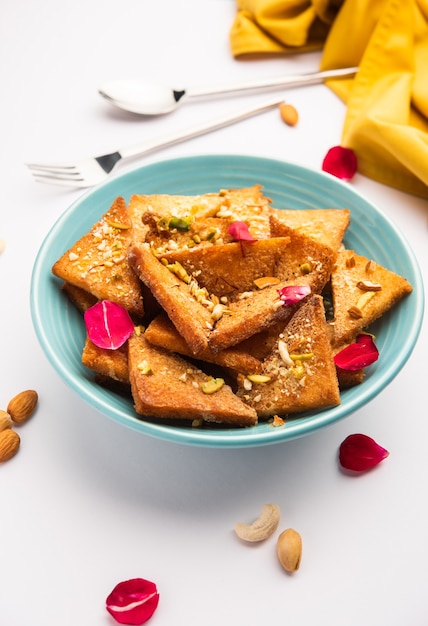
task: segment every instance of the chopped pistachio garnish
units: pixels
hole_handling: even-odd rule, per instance
[[[207,241],[213,241],[219,235],[219,231],[216,229],[212,229],[207,233],[206,238]]]
[[[247,379],[254,383],[264,384],[265,383],[270,382],[271,378],[270,376],[258,374],[249,374],[251,375],[247,375]]]
[[[167,217],[163,217],[158,220],[156,225],[158,230],[161,231],[169,230],[168,223],[169,225],[169,218]]]
[[[107,221],[107,223],[110,227],[115,228],[121,230],[128,230],[130,227],[130,225],[127,225],[119,222],[113,221]]]
[[[312,352],[308,352],[310,353],[294,354],[294,353],[289,355],[292,360],[295,361],[302,361],[311,359],[314,357],[314,353]]]
[[[349,315],[355,319],[359,319],[363,317],[362,309],[366,306],[369,301],[376,295],[377,291],[365,291],[359,298],[356,305],[352,306],[348,310]]]
[[[298,361],[297,361],[295,366],[292,369],[292,373],[297,379],[301,379],[304,377],[305,373],[305,369],[302,363]]]
[[[143,375],[149,375],[153,374],[153,371],[149,363],[145,360],[144,360],[137,365],[139,372]]]
[[[357,306],[361,311],[371,299],[376,295],[376,291],[365,291],[359,298],[357,304]]]
[[[223,387],[225,383],[224,379],[220,378],[213,378],[205,382],[201,383],[200,387],[203,393],[208,394],[212,394],[218,391]]]
[[[174,274],[184,282],[188,284],[190,281],[190,277],[184,267],[177,261],[173,262],[175,263],[169,264],[168,263],[167,268]]]
[[[307,262],[300,265],[300,269],[303,275],[304,274],[308,274],[312,271],[312,267],[310,262]]]
[[[168,225],[169,229],[175,229],[181,232],[185,232],[189,230],[190,228],[191,221],[189,218],[188,220],[175,217],[173,217],[169,220]]]

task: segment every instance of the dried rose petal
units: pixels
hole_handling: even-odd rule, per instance
[[[134,325],[128,311],[123,307],[113,302],[106,300],[102,300],[85,311],[84,315],[84,319],[89,339],[97,346],[101,348],[114,350],[120,347],[132,334],[134,329]]]
[[[300,286],[288,286],[284,287],[278,291],[280,298],[283,302],[285,306],[290,306],[297,303],[311,293],[311,288],[307,285]]]
[[[341,179],[346,180],[351,180],[357,171],[358,165],[356,154],[351,149],[340,146],[335,146],[328,150],[322,164],[322,170],[327,172]]]
[[[248,226],[245,222],[240,221],[236,221],[229,226],[228,231],[232,238],[236,241],[256,241],[256,239],[251,235],[249,231]]]
[[[363,368],[372,364],[379,358],[379,352],[375,344],[372,336],[365,333],[363,333],[357,336],[356,341],[343,349],[335,355],[334,360],[336,366],[343,370],[354,371]]]
[[[136,578],[121,582],[115,586],[113,590],[106,599],[106,606],[107,610],[114,618],[118,623],[138,626],[144,623],[152,616],[158,605],[159,599],[159,595],[155,583],[141,578]]]
[[[345,439],[340,446],[339,453],[339,460],[342,467],[346,469],[359,472],[367,470],[375,466],[389,456],[389,452],[369,436],[362,434],[352,434]]]

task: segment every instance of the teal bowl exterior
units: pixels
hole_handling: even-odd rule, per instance
[[[228,448],[251,447],[278,443],[307,435],[346,417],[372,400],[393,380],[410,356],[419,335],[423,317],[424,302],[423,283],[416,259],[404,237],[384,213],[357,193],[349,183],[344,183],[330,175],[278,160],[238,155],[203,155],[168,160],[150,164],[112,178],[105,183],[87,192],[69,207],[53,226],[39,250],[33,270],[30,296],[33,325],[40,344],[55,371],[83,400],[109,418],[140,433],[171,442],[207,447]],[[250,428],[192,428],[173,426],[142,419],[135,413],[132,401],[94,384],[92,373],[81,364],[81,353],[86,335],[82,317],[61,291],[61,284],[51,273],[52,264],[104,214],[117,196],[123,196],[127,202],[132,194],[182,194],[191,195],[217,191],[221,189],[262,184],[265,195],[271,198],[273,207],[284,209],[350,208],[351,223],[345,237],[346,247],[368,257],[409,280],[413,287],[413,292],[375,324],[376,342],[380,352],[380,359],[369,368],[364,383],[342,393],[340,406],[306,414],[287,420],[284,427],[275,428],[265,422]]]

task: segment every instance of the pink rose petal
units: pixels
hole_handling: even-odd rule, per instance
[[[372,336],[365,333],[363,333],[357,336],[356,341],[343,349],[334,356],[334,362],[336,366],[343,370],[354,371],[368,366],[374,363],[379,357],[379,352],[375,344]]]
[[[278,291],[280,298],[283,302],[285,306],[290,306],[297,303],[311,293],[311,288],[307,285],[300,286],[288,286],[284,287]]]
[[[336,177],[345,180],[351,180],[357,171],[358,165],[356,154],[351,149],[340,146],[335,146],[328,150],[322,164],[322,170],[328,172]]]
[[[342,467],[348,470],[360,472],[367,470],[375,466],[389,456],[389,452],[381,446],[373,439],[363,434],[352,434],[345,439],[340,446],[339,451],[339,461]]]
[[[236,241],[256,241],[256,239],[251,235],[249,231],[248,226],[245,222],[240,221],[236,221],[229,226],[228,231],[232,238]]]
[[[123,345],[132,334],[134,330],[134,325],[128,311],[123,307],[113,302],[106,300],[102,300],[85,311],[84,315],[84,319],[89,339],[97,346],[101,348],[114,350]]]
[[[118,623],[138,626],[144,623],[152,616],[158,605],[159,599],[159,595],[155,583],[141,578],[136,578],[118,583],[106,599],[106,609],[114,618]]]

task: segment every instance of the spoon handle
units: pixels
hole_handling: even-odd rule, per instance
[[[120,149],[119,152],[123,159],[144,155],[159,149],[173,145],[222,128],[227,126],[244,120],[250,117],[272,109],[278,107],[284,100],[283,96],[282,98],[277,97],[261,104],[251,106],[238,112],[221,116],[209,122],[205,122],[189,128],[187,130],[174,132],[161,138],[150,140]]]
[[[271,87],[287,87],[287,88],[320,83],[328,79],[347,77],[355,75],[358,71],[358,67],[350,67],[302,74],[277,77],[272,77],[255,81],[234,85],[215,85],[204,87],[198,87],[187,89],[185,93],[188,98],[206,96],[225,93],[261,89]]]

